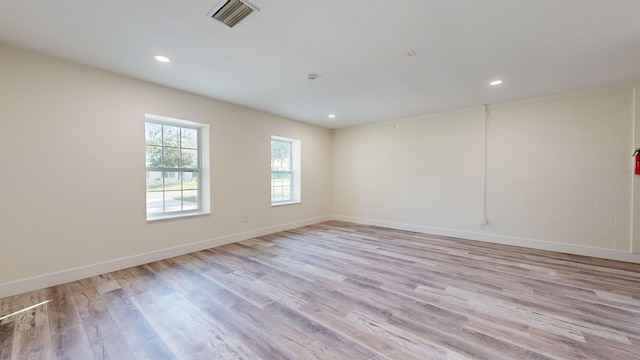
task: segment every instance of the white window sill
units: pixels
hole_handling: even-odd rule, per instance
[[[271,203],[271,206],[274,207],[288,205],[299,204],[302,202],[300,201],[284,201],[286,202],[281,202]]]
[[[151,222],[163,220],[177,219],[181,218],[192,217],[197,216],[208,215],[211,213],[209,212],[205,212],[200,211],[196,212],[181,213],[173,214],[165,214],[153,215],[149,217],[145,218],[147,222]]]

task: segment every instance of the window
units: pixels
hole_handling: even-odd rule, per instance
[[[188,121],[173,119],[147,114],[145,124],[146,160],[146,211],[148,220],[209,213],[208,190],[209,177],[208,164],[208,125],[200,124]]]
[[[271,136],[271,201],[272,205],[276,205],[296,203],[300,202],[300,141],[281,137]]]

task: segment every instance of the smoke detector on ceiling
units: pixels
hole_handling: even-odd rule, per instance
[[[206,15],[217,20],[230,27],[233,27],[250,14],[255,11],[259,11],[260,10],[245,0],[224,0],[211,11]]]

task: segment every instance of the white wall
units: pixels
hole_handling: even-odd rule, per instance
[[[633,182],[636,183],[636,209],[638,200],[638,176],[633,176],[634,129],[640,128],[640,119],[635,113],[635,87],[631,85],[580,93],[489,106],[485,120],[484,108],[338,130],[334,131],[333,176],[333,215],[339,219],[433,233],[640,262],[640,256],[631,253],[632,238],[639,239],[638,211],[633,215]],[[480,220],[485,215],[489,224],[481,227]],[[635,220],[635,231],[632,235],[632,224]]]
[[[483,124],[481,114],[477,112],[461,112],[441,116],[365,126],[334,131],[334,180],[333,213],[337,215],[402,223],[470,230],[475,229],[482,212],[483,148]]]
[[[331,169],[331,131],[322,128],[36,54],[5,45],[0,47],[0,297],[73,279],[240,239],[327,219],[330,213]],[[145,222],[144,113],[159,115],[211,124],[212,215],[175,220]],[[302,140],[302,203],[297,205],[270,207],[270,138],[271,134]],[[249,223],[242,223],[243,214],[249,215]]]

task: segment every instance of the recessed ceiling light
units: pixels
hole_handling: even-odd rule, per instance
[[[170,59],[168,57],[160,55],[156,56],[155,57],[155,58],[157,61],[166,63],[170,62]]]
[[[330,118],[334,118],[337,116],[334,114],[329,114],[328,117]]]
[[[501,80],[497,80],[490,82],[490,85],[493,86],[499,85],[503,83],[503,81]]]

